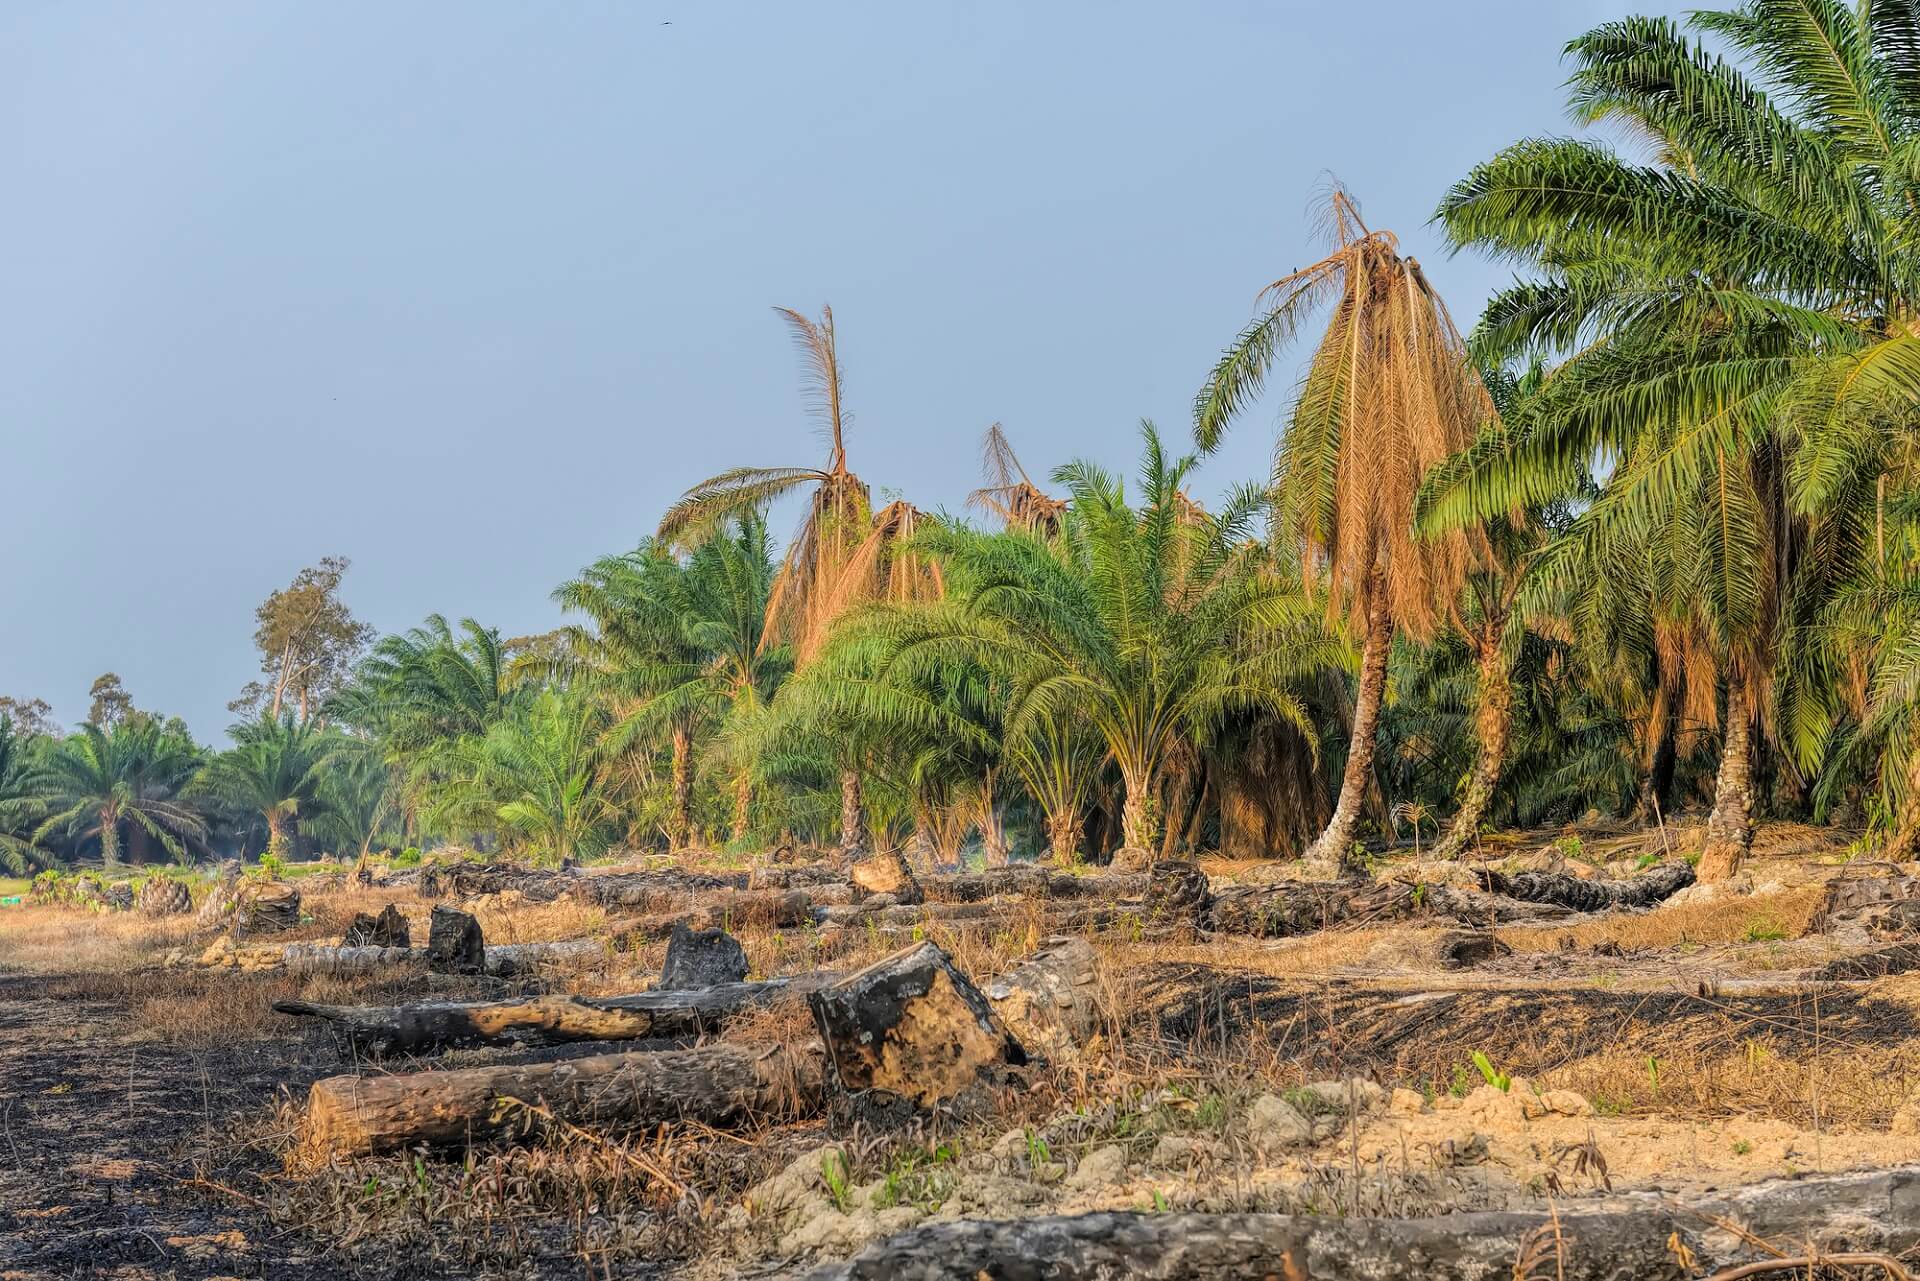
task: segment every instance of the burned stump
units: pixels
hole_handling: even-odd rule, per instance
[[[395,904],[387,904],[379,914],[358,913],[350,923],[342,938],[342,946],[410,947],[410,929],[407,919],[398,910]]]
[[[881,1092],[923,1109],[954,1099],[975,1084],[983,1070],[999,1062],[1024,1062],[1024,1051],[1012,1040],[987,999],[939,946],[926,941],[885,958],[831,986],[813,992],[808,1000],[827,1049],[830,1082],[844,1095]]]
[[[683,922],[675,925],[669,942],[659,985],[659,990],[674,991],[709,988],[744,981],[750,968],[744,949],[737,939],[722,929],[692,930]]]
[[[1652,907],[1695,883],[1695,868],[1681,859],[1661,863],[1641,874],[1625,880],[1586,880],[1563,873],[1536,871],[1507,875],[1492,869],[1481,869],[1475,872],[1483,890],[1527,902],[1554,904],[1582,912],[1598,912],[1622,908],[1643,909]]]
[[[1213,900],[1207,875],[1195,864],[1187,861],[1168,860],[1153,865],[1143,900],[1143,915],[1150,924],[1200,927]]]
[[[432,910],[426,956],[429,969],[440,972],[463,974],[478,974],[486,971],[485,943],[479,923],[473,915],[454,909],[437,906]]]

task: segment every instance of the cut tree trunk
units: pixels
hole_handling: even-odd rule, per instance
[[[1048,938],[1039,950],[990,982],[983,988],[996,1013],[1030,1058],[1059,1062],[1071,1059],[1092,1036],[1100,1023],[1102,1002],[1101,973],[1097,955],[1086,939],[1074,937]]]
[[[1229,887],[1216,891],[1207,919],[1213,931],[1270,938],[1304,935],[1339,926],[1351,928],[1392,921],[1425,918],[1445,918],[1473,927],[1513,921],[1550,919],[1567,915],[1566,908],[1431,884],[1418,885],[1400,881],[1294,881],[1274,885]]]
[[[1562,873],[1546,872],[1524,872],[1508,875],[1486,867],[1475,872],[1483,890],[1527,902],[1556,904],[1581,912],[1597,912],[1622,908],[1641,909],[1652,907],[1695,883],[1694,869],[1682,859],[1665,862],[1627,880],[1586,880]]]
[[[1809,1246],[1837,1266],[1851,1249],[1900,1257],[1920,1243],[1920,1170],[1909,1167],[1889,1171],[1783,1180],[1681,1205],[1648,1196],[1613,1197],[1589,1211],[1477,1212],[1418,1219],[1232,1214],[1113,1212],[1000,1221],[961,1221],[926,1225],[869,1246],[846,1263],[825,1265],[808,1274],[808,1281],[962,1281],[982,1277],[1090,1281],[1134,1275],[1165,1281],[1208,1281],[1223,1277],[1269,1277],[1300,1281],[1471,1281],[1522,1275],[1515,1261],[1530,1256],[1537,1261],[1524,1274],[1566,1281],[1676,1281],[1755,1260],[1771,1261],[1770,1275],[1809,1271]],[[1715,1230],[1720,1223],[1740,1225],[1740,1232]]]
[[[375,1055],[420,1054],[457,1046],[484,1045],[539,1046],[583,1041],[686,1038],[712,1032],[737,1015],[784,1001],[797,999],[839,977],[827,972],[797,978],[738,983],[691,991],[657,991],[602,998],[547,996],[489,1002],[431,1002],[397,1006],[347,1006],[283,1000],[272,1007],[281,1014],[319,1018],[340,1026],[363,1052]]]
[[[827,1050],[832,1084],[845,1097],[879,1090],[920,1108],[955,1098],[975,1084],[984,1068],[1001,1061],[1021,1061],[1024,1055],[995,1014],[992,1005],[938,945],[928,942],[904,949],[810,995],[809,1004]]]
[[[342,946],[364,946],[391,947],[405,949],[411,946],[410,928],[406,917],[399,912],[395,904],[389,903],[376,915],[362,912],[356,914],[342,937]]]
[[[431,913],[426,958],[429,968],[440,972],[473,974],[484,973],[487,968],[486,950],[482,931],[476,918],[470,914],[441,906],[435,906]]]
[[[723,891],[707,902],[683,910],[615,919],[606,926],[609,937],[620,939],[629,936],[656,938],[669,936],[677,924],[696,930],[719,928],[734,930],[749,928],[784,928],[802,925],[812,920],[810,895],[798,890],[758,890],[754,891]]]
[[[819,1108],[825,1059],[817,1043],[795,1048],[744,1046],[722,1043],[690,1050],[597,1055],[551,1063],[521,1064],[385,1076],[345,1075],[322,1079],[311,1086],[302,1139],[311,1157],[376,1154],[420,1145],[459,1146],[529,1127],[537,1116],[514,1102],[543,1109],[560,1122],[628,1132],[687,1119],[714,1126],[811,1114]]]
[[[883,850],[855,862],[849,867],[848,877],[854,888],[856,900],[871,895],[886,895],[903,904],[920,903],[924,898],[921,887],[903,856],[895,850]]]
[[[1493,634],[1480,640],[1478,703],[1475,721],[1478,743],[1476,760],[1459,808],[1448,830],[1430,853],[1437,861],[1454,860],[1476,840],[1481,822],[1489,811],[1503,772],[1512,718],[1512,685],[1506,658],[1500,647],[1498,631],[1490,627]]]
[[[1715,804],[1707,824],[1706,839],[1699,863],[1699,878],[1706,884],[1727,879],[1737,872],[1752,843],[1752,710],[1743,679],[1736,675],[1729,696],[1724,741],[1716,785]]]
[[[1369,576],[1368,609],[1353,723],[1339,797],[1327,827],[1306,852],[1306,861],[1325,867],[1341,867],[1353,842],[1371,775],[1392,634],[1384,570],[1376,563]]]
[[[1149,880],[1144,873],[1129,873],[1079,876],[1032,863],[984,872],[943,875],[923,879],[919,884],[928,902],[967,902],[1013,894],[1046,899],[1092,897],[1112,899],[1138,897],[1145,889]]]

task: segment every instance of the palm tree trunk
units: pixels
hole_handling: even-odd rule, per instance
[[[1338,867],[1352,844],[1371,775],[1392,634],[1384,573],[1377,565],[1370,574],[1369,605],[1352,730],[1340,792],[1333,815],[1324,831],[1306,852],[1305,861]]]
[[[1432,857],[1437,860],[1456,859],[1474,839],[1482,820],[1488,811],[1502,774],[1512,720],[1511,676],[1496,634],[1481,638],[1476,728],[1479,740],[1478,755],[1460,807],[1446,835],[1432,848]]]
[[[277,810],[269,810],[265,815],[269,831],[269,837],[266,853],[277,858],[284,858],[287,838],[285,829],[287,817]]]
[[[692,733],[685,725],[674,725],[672,732],[672,809],[669,821],[669,839],[672,850],[686,849],[692,828]]]
[[[840,781],[842,802],[841,835],[840,849],[843,855],[850,857],[862,857],[871,850],[871,844],[862,792],[861,778],[857,770],[842,770]]]
[[[1010,854],[995,788],[995,770],[989,769],[985,772],[980,803],[980,821],[985,865],[989,867],[1004,867],[1009,863]]]
[[[1752,842],[1752,726],[1754,711],[1745,677],[1737,671],[1730,686],[1722,755],[1716,782],[1715,804],[1707,824],[1706,840],[1698,867],[1700,881],[1709,883],[1727,879],[1737,872]]]
[[[111,867],[119,862],[118,817],[116,807],[107,804],[100,809],[100,835],[102,859],[104,865]]]
[[[924,806],[916,806],[913,830],[906,844],[904,855],[910,870],[917,876],[933,875],[936,871],[940,861],[938,844],[934,836],[930,819]]]
[[[744,843],[748,835],[752,792],[751,774],[744,769],[737,775],[734,786],[734,807],[732,823],[732,839],[735,844]]]
[[[1047,814],[1047,824],[1051,854],[1056,865],[1063,868],[1071,867],[1077,858],[1081,826],[1079,816],[1070,806],[1064,806]]]
[[[1153,835],[1148,809],[1150,785],[1145,777],[1123,772],[1123,784],[1125,792],[1122,815],[1122,843],[1124,848],[1141,850],[1150,860]]]

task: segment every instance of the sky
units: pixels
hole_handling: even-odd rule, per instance
[[[1319,257],[1307,212],[1330,171],[1420,260],[1465,328],[1510,269],[1443,249],[1427,222],[1449,183],[1520,136],[1567,133],[1560,47],[1597,21],[1668,7],[1629,0],[1394,0],[1362,10],[1308,3],[722,3],[718,0],[313,2],[178,0],[167,4],[14,0],[0,7],[0,245],[0,694],[48,700],[63,723],[84,718],[92,678],[115,670],[141,708],[184,716],[203,739],[223,738],[229,702],[256,672],[253,609],[321,556],[351,557],[346,603],[380,631],[403,630],[435,611],[524,635],[561,622],[550,591],[588,561],[632,547],[687,485],[733,465],[815,465],[825,458],[775,306],[834,309],[850,413],[850,464],[882,496],[955,511],[979,480],[980,434],[999,420],[1035,477],[1076,456],[1131,471],[1143,416],[1186,444],[1193,392],[1266,283]],[[1202,496],[1268,470],[1279,395],[1246,416],[1199,476]]]

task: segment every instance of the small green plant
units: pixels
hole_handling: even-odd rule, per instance
[[[1161,1191],[1154,1189],[1151,1194],[1154,1212],[1164,1213],[1169,1210],[1169,1203]]]
[[[269,851],[261,854],[258,866],[259,875],[264,879],[274,881],[282,880],[286,869],[286,861],[279,854]]]
[[[1635,862],[1635,870],[1644,870],[1658,864],[1661,860],[1661,855],[1650,850],[1641,854]]]
[[[1025,1139],[1029,1168],[1036,1172],[1051,1160],[1051,1150],[1044,1137],[1030,1125],[1025,1130]]]
[[[1602,1116],[1617,1116],[1624,1115],[1627,1109],[1623,1102],[1602,1094],[1595,1094],[1592,1099],[1596,1114]]]
[[[1470,1089],[1471,1082],[1464,1065],[1456,1065],[1448,1091],[1451,1096],[1457,1098],[1462,1098],[1466,1096]]]
[[[1750,1141],[1743,1139],[1733,1141],[1732,1150],[1734,1154],[1743,1156],[1749,1154],[1752,1149],[1752,1145]]]
[[[821,1158],[821,1174],[832,1203],[842,1213],[848,1213],[851,1208],[851,1181],[845,1156],[839,1149],[827,1151]]]
[[[1575,834],[1567,834],[1555,841],[1555,847],[1563,858],[1575,861],[1589,861],[1585,852],[1583,839]]]
[[[391,859],[391,865],[395,867],[412,867],[420,865],[423,859],[423,853],[419,848],[410,846],[393,855]]]
[[[1218,1093],[1210,1093],[1198,1103],[1193,1115],[1193,1121],[1196,1128],[1219,1129],[1224,1125],[1228,1112],[1226,1097]]]
[[[1656,1056],[1650,1054],[1646,1057],[1645,1062],[1652,1091],[1657,1094],[1660,1087],[1660,1063]]]
[[[1479,1072],[1486,1084],[1502,1092],[1508,1091],[1511,1086],[1511,1077],[1507,1074],[1498,1071],[1484,1051],[1475,1050],[1471,1056],[1472,1064]]]
[[[1744,939],[1748,942],[1757,942],[1780,941],[1788,937],[1785,927],[1774,918],[1763,915],[1754,919],[1747,924],[1744,933]]]

